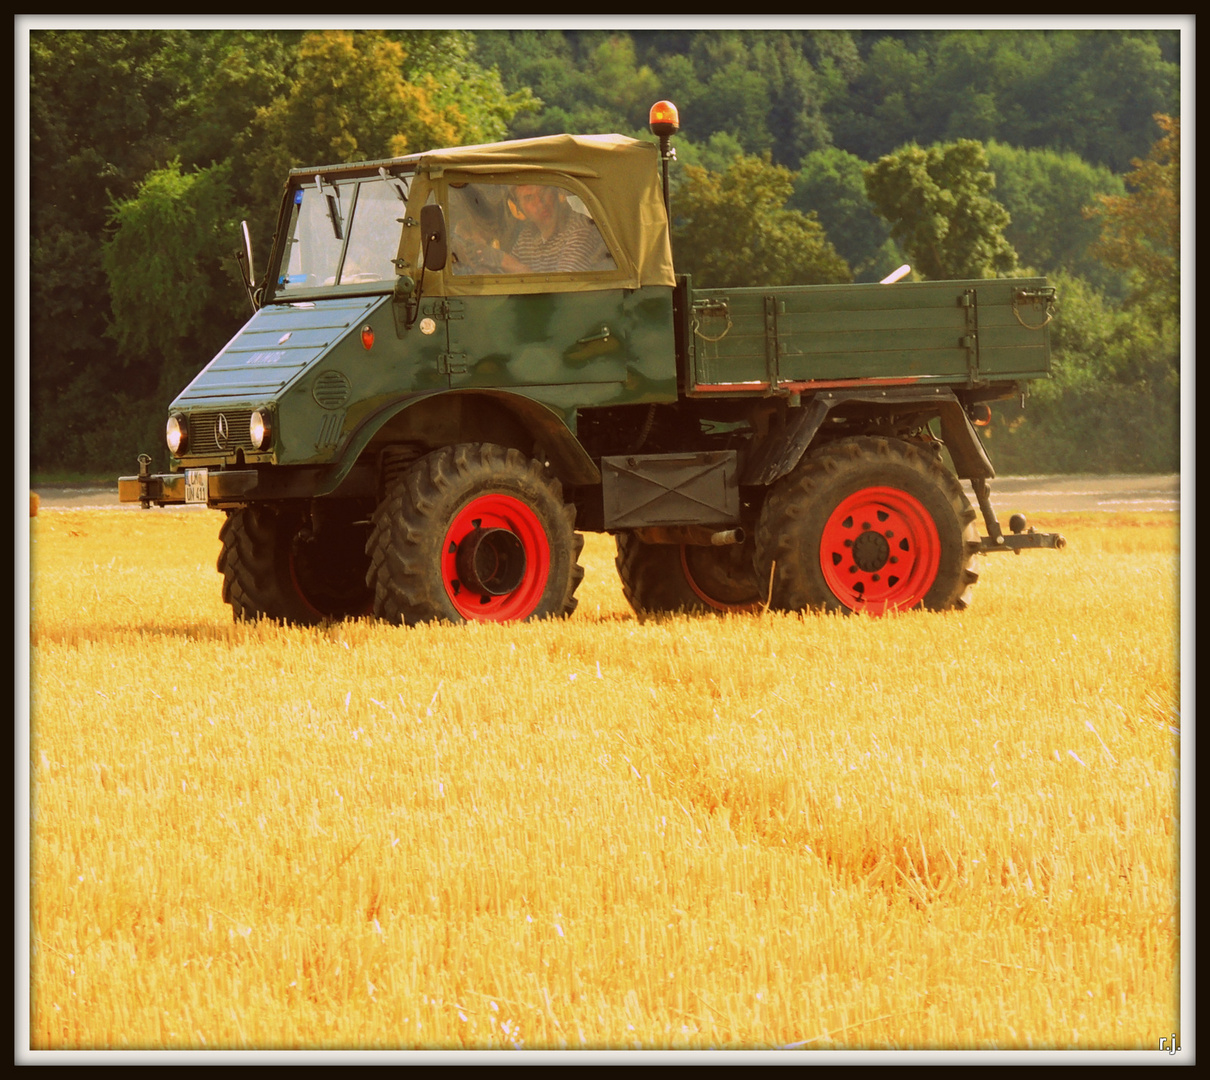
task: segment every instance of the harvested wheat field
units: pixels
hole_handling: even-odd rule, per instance
[[[624,604],[608,537],[587,537],[579,610],[565,622],[396,628],[363,620],[310,630],[232,623],[215,568],[221,515],[211,511],[53,511],[31,518],[29,1029],[30,1049],[653,1049],[1150,1050],[1181,1030],[1179,534],[1175,514],[1053,516],[1035,525],[1067,534],[1067,549],[988,557],[969,612],[862,617],[754,615],[638,621]]]

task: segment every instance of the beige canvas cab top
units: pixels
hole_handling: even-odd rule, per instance
[[[291,175],[333,174],[380,166],[415,169],[409,197],[410,216],[416,218],[420,206],[435,201],[447,205],[448,186],[469,183],[529,184],[553,183],[582,200],[609,247],[616,269],[584,275],[510,275],[507,280],[427,274],[424,286],[426,294],[537,291],[558,280],[559,291],[610,288],[636,288],[653,285],[673,286],[675,282],[666,211],[662,195],[658,146],[618,134],[560,135],[434,150],[385,161],[292,170]],[[419,268],[419,229],[404,229],[399,252],[403,266]]]
[[[418,180],[427,173],[429,180],[490,177],[512,183],[533,182],[543,175],[556,177],[584,199],[615,257],[624,287],[635,288],[645,285],[674,285],[674,273],[660,179],[658,146],[616,134],[589,136],[565,134],[428,152],[418,156]]]

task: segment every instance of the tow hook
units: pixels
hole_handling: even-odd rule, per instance
[[[149,488],[151,477],[150,469],[151,457],[144,453],[138,456],[139,503],[143,509],[149,509],[151,502]]]

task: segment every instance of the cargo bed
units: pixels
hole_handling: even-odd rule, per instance
[[[866,381],[885,385],[938,384],[973,386],[1046,377],[1051,366],[1046,332],[1055,291],[1041,278],[933,282],[691,290],[687,393],[693,394],[803,392]]]

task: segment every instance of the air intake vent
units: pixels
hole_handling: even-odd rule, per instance
[[[343,407],[348,399],[350,388],[350,381],[343,373],[333,370],[325,370],[318,375],[313,386],[313,397],[320,406],[326,409],[334,410]]]

